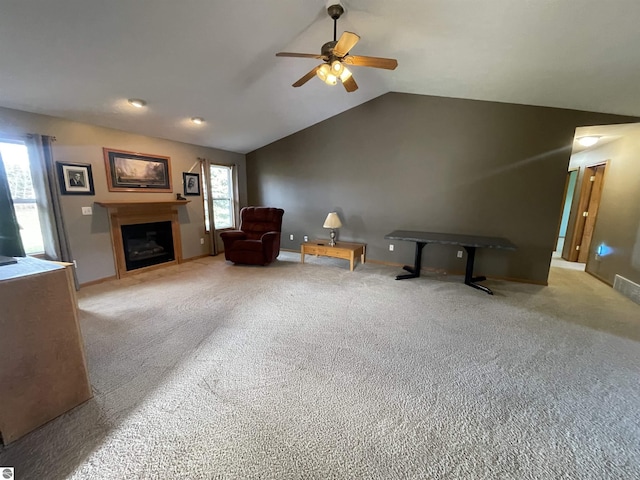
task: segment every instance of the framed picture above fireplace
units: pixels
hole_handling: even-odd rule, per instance
[[[60,188],[60,193],[64,195],[95,195],[94,188],[91,165],[78,163],[56,162],[57,169]]]
[[[107,176],[108,190],[114,192],[172,192],[170,157],[153,155],[103,148],[103,152]]]

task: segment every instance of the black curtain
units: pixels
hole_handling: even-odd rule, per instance
[[[12,257],[22,257],[26,256],[20,235],[18,222],[16,217],[6,172],[1,156],[0,157],[0,255]]]

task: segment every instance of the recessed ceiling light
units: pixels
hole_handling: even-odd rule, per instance
[[[577,139],[578,143],[583,146],[587,147],[595,145],[599,140],[601,138],[598,136],[585,136]]]
[[[204,123],[204,119],[201,117],[192,117],[191,120],[191,122],[195,124],[200,125]]]
[[[138,108],[142,108],[142,107],[146,106],[147,102],[143,100],[139,99],[129,99],[128,102],[131,105]]]

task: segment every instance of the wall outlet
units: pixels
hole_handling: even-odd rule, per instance
[[[457,254],[457,258],[462,258],[463,256],[463,252],[462,250],[458,250]]]
[[[92,215],[92,207],[88,206],[89,207],[82,207],[82,215]]]
[[[289,238],[290,240],[294,240],[294,235],[292,234],[290,234]]]
[[[394,251],[394,246],[395,245],[391,244],[389,246],[389,251]]]
[[[204,238],[200,238],[200,244],[203,245],[204,245],[205,241],[204,242]]]
[[[304,242],[308,242],[309,239],[307,235],[305,235],[304,238]]]

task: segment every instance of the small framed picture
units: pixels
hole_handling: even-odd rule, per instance
[[[183,172],[184,196],[200,196],[200,187],[199,174],[195,173],[189,173]]]
[[[90,164],[71,163],[61,162],[56,162],[59,180],[61,194],[66,195],[95,195],[92,173],[92,168]]]

